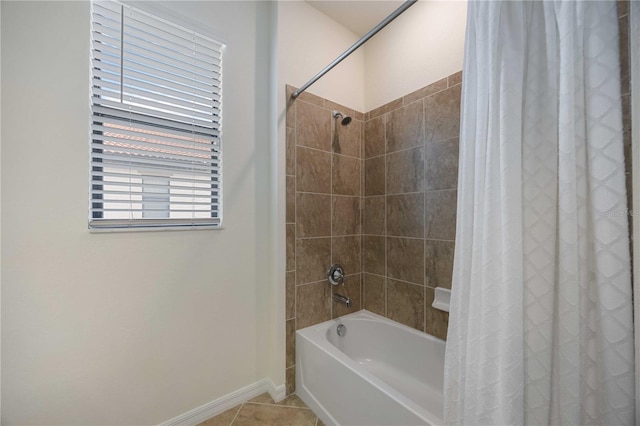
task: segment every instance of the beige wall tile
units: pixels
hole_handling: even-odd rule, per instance
[[[295,237],[295,224],[287,224],[286,227],[286,270],[289,271],[295,270],[296,266],[295,252],[296,248]]]
[[[419,146],[423,144],[424,136],[424,122],[423,101],[418,101],[393,111],[387,115],[386,130],[386,149],[387,153]]]
[[[617,11],[618,17],[621,17],[628,14],[629,4],[629,0],[617,0]]]
[[[309,283],[326,279],[326,270],[329,268],[331,259],[331,237],[325,238],[296,239],[296,276],[297,284]],[[297,318],[301,314],[297,310],[296,314]]]
[[[457,85],[428,97],[424,98],[425,124],[425,142],[433,142],[452,138],[459,136],[460,120],[460,111],[461,89],[461,85]]]
[[[330,284],[325,280],[315,283],[300,285],[296,286],[296,328],[300,329],[323,322],[331,319],[331,308],[330,304],[331,292]]]
[[[424,193],[419,193],[394,195],[388,195],[386,199],[386,212],[387,224],[386,235],[393,236],[422,238],[424,234]]]
[[[342,113],[354,118],[355,112],[355,110],[344,105],[340,104],[337,103],[327,99],[325,99],[324,102],[324,107],[329,110],[333,111],[335,110]]]
[[[286,272],[286,307],[285,318],[286,320],[290,319],[295,318],[295,271]]]
[[[295,222],[296,203],[295,178],[294,176],[286,176],[286,222],[291,223]]]
[[[458,169],[458,154],[459,156],[458,137],[448,140],[426,144],[426,167],[426,190],[457,189]]]
[[[297,238],[320,237],[331,235],[331,196],[327,195],[303,193],[298,193],[296,199],[296,226]]]
[[[385,133],[385,122],[386,116],[381,116],[370,120],[365,123],[364,134],[364,146],[365,158],[369,158],[379,156],[385,154],[386,150]]]
[[[296,190],[302,192],[331,193],[331,153],[299,147],[296,148]]]
[[[332,237],[332,260],[331,264],[337,263],[342,265],[346,274],[355,274],[361,272],[361,235],[356,235],[354,236]]]
[[[332,186],[333,194],[348,195],[360,195],[361,162],[360,159],[336,154],[333,154],[332,179]]]
[[[424,294],[425,288],[419,285],[411,284],[391,279],[387,279],[387,317],[391,319],[421,331],[424,331]]]
[[[447,82],[447,78],[443,78],[423,88],[417,90],[403,97],[403,104],[407,105],[425,97],[446,89],[448,86]]]
[[[363,292],[364,290],[363,300],[364,308],[374,313],[385,316],[385,278],[381,276],[368,274],[364,273],[363,276]]]
[[[289,395],[293,394],[295,391],[295,366],[293,366],[286,369],[286,376],[285,380],[286,384],[286,394]]]
[[[452,280],[454,251],[455,245],[454,241],[447,241],[425,240],[425,265],[426,285],[433,287],[441,287],[450,289]]]
[[[451,75],[447,77],[448,83],[448,87],[451,87],[455,85],[463,83],[462,82],[462,70],[458,72]]]
[[[387,252],[386,261],[386,271],[388,277],[423,285],[424,283],[424,239],[397,238],[387,237],[386,242],[386,248]]]
[[[296,127],[297,131],[296,136],[296,143],[300,146],[310,147],[326,151],[331,151],[331,123],[332,119],[330,111],[323,108],[306,102],[296,101]]]
[[[360,158],[362,150],[361,147],[362,144],[364,123],[358,120],[352,120],[350,124],[346,126],[342,126],[339,120],[334,119],[332,127],[332,148],[334,153]]]
[[[425,168],[424,155],[424,146],[397,152],[386,155],[386,194],[392,194],[418,192],[424,191]]]
[[[365,272],[367,272],[378,275],[385,275],[385,237],[364,235],[363,237],[364,241],[364,262],[363,267]]]
[[[449,313],[433,308],[432,306],[434,298],[434,289],[426,287],[426,317],[425,332],[441,339],[446,340],[447,334],[448,321]]]
[[[625,94],[630,93],[630,84],[629,39],[628,30],[629,32],[629,24],[628,15],[619,18],[619,40],[620,62],[621,94]]]
[[[295,335],[296,329],[295,324],[296,320],[292,319],[287,321],[286,322],[286,368],[295,365]]]
[[[342,196],[332,196],[333,207],[332,214],[332,235],[336,236],[345,235],[356,235],[361,233],[361,206],[360,197]]]
[[[372,119],[384,114],[402,107],[402,98],[399,98],[373,110],[367,113],[366,118],[367,120]]]
[[[295,129],[286,127],[286,171],[286,175],[291,175],[295,176],[295,164],[296,160],[295,153]]]
[[[385,235],[385,217],[386,213],[385,200],[385,196],[374,196],[372,197],[366,197],[364,204],[364,234],[377,235]]]
[[[286,98],[287,102],[286,107],[286,127],[295,128],[296,124],[296,108],[297,102],[291,98],[291,95],[296,89],[291,86],[286,85]]]
[[[456,224],[457,190],[452,190],[430,191],[425,192],[425,238],[447,240],[455,240]]]
[[[365,196],[380,195],[385,195],[385,156],[376,157],[365,160]]]
[[[297,99],[300,101],[303,101],[320,107],[324,107],[325,103],[325,99],[312,93],[308,91],[305,91],[300,94]]]

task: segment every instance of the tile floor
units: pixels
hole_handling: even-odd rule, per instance
[[[302,400],[295,395],[291,395],[279,403],[275,403],[268,393],[264,393],[246,402],[224,412],[202,423],[197,426],[255,426],[259,425],[290,426],[324,426],[324,423],[307,407]]]

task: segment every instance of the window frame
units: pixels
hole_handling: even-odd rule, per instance
[[[162,12],[157,7],[139,8],[114,0],[91,0],[90,35],[90,175],[89,212],[88,225],[90,232],[152,231],[165,230],[218,229],[223,229],[223,212],[222,109],[223,83],[222,78],[223,60],[226,44],[197,25],[171,13]],[[211,149],[201,164],[208,163],[210,168],[206,173],[196,172],[192,169],[190,173],[194,176],[189,183],[176,189],[178,193],[172,192],[172,183],[181,179],[187,183],[187,178],[176,177],[177,171],[166,172],[166,176],[157,176],[157,169],[152,176],[139,173],[141,183],[134,185],[140,189],[136,192],[129,190],[129,219],[104,218],[105,206],[111,201],[104,198],[109,182],[105,182],[104,177],[109,174],[104,169],[117,169],[103,164],[103,158],[95,156],[105,154],[100,147],[106,138],[103,132],[94,130],[95,125],[106,127],[100,120],[110,108],[95,100],[104,99],[93,92],[103,86],[95,85],[97,68],[94,61],[95,45],[95,25],[94,4],[107,4],[120,6],[121,37],[124,41],[124,27],[131,24],[126,22],[125,11],[131,11],[143,15],[179,30],[188,32],[199,38],[211,41],[219,55],[219,65],[209,71],[216,74],[217,90],[211,92],[212,99],[219,104],[211,112],[212,128],[206,127],[208,132],[199,133],[204,128],[192,123],[192,132],[184,131],[185,124],[178,115],[178,120],[136,112],[128,114],[134,118],[129,118],[130,128],[118,128],[124,132],[137,130],[136,124],[159,130],[166,129],[167,134],[155,133],[150,134],[178,138],[190,134],[194,141],[200,136],[210,140]],[[144,217],[149,210],[144,207],[144,203],[157,202],[144,199],[151,184],[145,184],[144,179],[167,179],[165,202],[169,209],[154,210],[170,216],[176,204],[190,206],[192,218],[163,217]],[[121,64],[121,93],[125,91],[123,79],[129,75]],[[130,167],[129,180],[137,175],[130,170],[140,172],[148,167]],[[111,108],[121,122],[125,103],[122,108]],[[208,190],[208,203],[196,203]],[[121,40],[120,61],[127,52]],[[192,200],[179,202],[171,201],[172,197]],[[199,213],[210,214],[205,218],[195,218]],[[160,150],[147,157],[161,157]],[[131,217],[133,211],[139,211],[140,218]],[[209,207],[204,210],[196,209],[198,204]],[[192,195],[179,192],[191,188]],[[133,209],[133,204],[141,204],[141,209]],[[149,139],[140,139],[145,143],[153,137],[149,135]],[[140,200],[133,200],[132,196],[140,196]],[[176,104],[168,103],[172,108]],[[210,179],[205,177],[210,172]],[[166,91],[161,93],[166,96]]]

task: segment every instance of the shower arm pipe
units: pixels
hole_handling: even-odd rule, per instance
[[[399,7],[387,17],[367,33],[343,53],[317,74],[300,88],[292,93],[291,97],[295,99],[309,87],[322,77],[333,68],[376,34],[383,28],[419,0],[407,0]]]

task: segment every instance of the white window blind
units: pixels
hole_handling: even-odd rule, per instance
[[[126,5],[110,1],[92,1],[91,50],[92,87],[91,92],[92,120],[91,131],[91,199],[89,228],[188,227],[221,225],[221,98],[222,44],[197,33]]]

